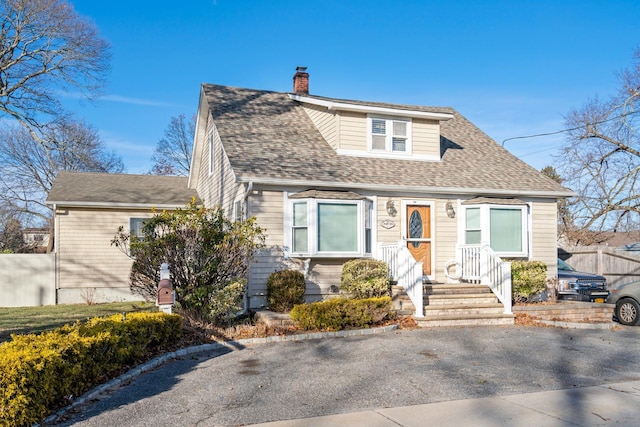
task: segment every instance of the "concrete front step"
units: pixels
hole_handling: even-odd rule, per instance
[[[424,313],[425,317],[433,318],[436,317],[443,317],[462,316],[480,314],[504,314],[504,308],[503,304],[494,303],[490,304],[455,305],[455,306],[448,305],[436,306],[424,306]]]
[[[473,304],[489,304],[498,302],[497,298],[494,294],[482,293],[476,294],[464,294],[430,295],[425,295],[424,298],[425,305],[433,306],[450,305],[458,305],[462,304],[466,305]]]
[[[491,289],[486,285],[463,283],[465,284],[427,284],[423,285],[424,293],[428,295],[440,295],[461,294],[492,293]]]
[[[515,316],[514,314],[480,314],[461,316],[463,315],[451,316],[440,316],[432,318],[426,317],[413,317],[419,327],[431,327],[454,326],[466,326],[489,325],[513,325]]]
[[[399,286],[392,286],[392,304],[397,314],[403,315],[415,313],[415,306],[407,294],[403,287]]]

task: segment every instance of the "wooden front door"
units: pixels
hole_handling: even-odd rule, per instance
[[[407,246],[416,261],[423,263],[423,275],[427,276],[431,274],[431,254],[432,250],[431,233],[431,207],[419,205],[408,205],[406,212],[406,222]]]

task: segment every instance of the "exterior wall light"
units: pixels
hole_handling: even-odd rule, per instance
[[[395,202],[391,199],[389,199],[386,203],[386,210],[389,215],[393,217],[395,217],[397,213],[397,210],[395,206]]]
[[[450,218],[455,218],[456,213],[453,206],[452,202],[450,200],[446,203],[445,207],[447,216]]]

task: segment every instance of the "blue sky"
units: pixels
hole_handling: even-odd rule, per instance
[[[287,92],[292,90],[292,79],[296,66],[308,66],[311,93],[320,96],[420,105],[454,107],[497,141],[563,129],[563,116],[593,96],[608,97],[618,88],[615,73],[631,65],[633,52],[640,44],[640,4],[637,0],[581,1],[465,1],[255,0],[121,1],[71,0],[77,12],[92,19],[112,48],[112,67],[104,97],[92,103],[79,102],[70,94],[64,104],[98,129],[105,143],[122,156],[128,173],[145,173],[150,169],[153,150],[173,115],[195,115],[201,82]],[[537,169],[553,163],[564,136],[557,136],[506,141],[505,148]]]

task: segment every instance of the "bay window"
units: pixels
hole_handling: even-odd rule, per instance
[[[497,254],[503,256],[522,257],[528,255],[528,208],[525,204],[520,206],[508,205],[495,205],[487,204],[478,206],[469,206],[464,208],[464,244],[474,244],[487,243]]]
[[[335,199],[302,198],[289,200],[288,207],[288,215],[285,215],[285,246],[290,249],[291,254],[297,256],[363,256],[371,253],[372,240],[371,231],[372,202],[363,198],[359,200]]]

